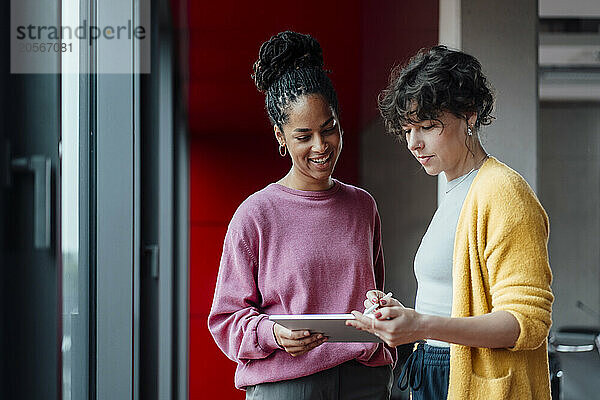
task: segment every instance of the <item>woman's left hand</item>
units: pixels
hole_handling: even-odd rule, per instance
[[[352,312],[356,319],[346,321],[346,325],[353,326],[358,329],[368,331],[383,339],[389,346],[393,347],[423,339],[420,334],[422,321],[421,315],[414,310],[400,305],[393,305],[395,306],[383,307],[374,312],[374,318],[365,315],[357,311]]]

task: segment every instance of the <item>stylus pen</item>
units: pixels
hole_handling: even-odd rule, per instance
[[[364,311],[363,315],[366,315],[371,313],[380,306],[380,302],[383,300],[388,300],[392,298],[392,292],[389,292],[381,298],[380,297],[379,302],[374,304],[368,308]]]

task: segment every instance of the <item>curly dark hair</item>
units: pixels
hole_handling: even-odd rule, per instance
[[[459,118],[466,119],[466,113],[477,112],[477,119],[473,127],[477,130],[483,125],[489,125],[494,117],[491,114],[494,102],[494,96],[477,58],[463,52],[449,49],[445,46],[439,45],[426,49],[422,49],[405,64],[397,67],[392,71],[388,87],[381,92],[378,98],[379,109],[388,132],[404,137],[402,126],[426,120],[437,120],[443,111],[450,112]]]
[[[312,36],[290,31],[285,31],[275,35],[261,45],[258,59],[253,66],[254,73],[252,77],[258,90],[265,93],[265,105],[271,123],[283,130],[282,125],[288,121],[288,109],[300,96],[314,94],[320,95],[338,116],[338,103],[337,96],[331,81],[327,75],[327,71],[323,69],[323,59],[321,46]]]

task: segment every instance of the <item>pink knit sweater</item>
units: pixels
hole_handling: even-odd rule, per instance
[[[298,357],[293,357],[278,347],[273,334],[273,324],[267,318],[271,314],[347,313],[354,309],[362,310],[366,291],[376,288],[383,290],[384,269],[379,216],[373,198],[364,190],[335,181],[335,185],[327,191],[313,192],[290,189],[278,184],[272,184],[252,195],[241,204],[231,220],[226,234],[214,298],[208,321],[209,328],[217,344],[228,357],[238,363],[234,384],[239,388],[260,383],[292,379],[330,368],[353,359],[369,366],[382,366],[393,362],[392,352],[381,344],[363,343],[326,343]]]

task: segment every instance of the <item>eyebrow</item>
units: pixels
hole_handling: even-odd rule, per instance
[[[432,123],[432,124],[438,121],[439,120],[433,119],[428,119],[424,120],[416,121],[410,122],[410,121],[404,124],[401,124],[401,128],[404,129],[411,126],[424,125],[428,123]]]
[[[328,125],[334,118],[332,115],[331,117],[322,124],[321,125],[320,127],[322,128]]]
[[[322,128],[326,126],[333,120],[334,120],[334,116],[332,116],[319,126]],[[307,128],[297,128],[292,131],[294,132],[308,132],[312,130],[308,128]]]

